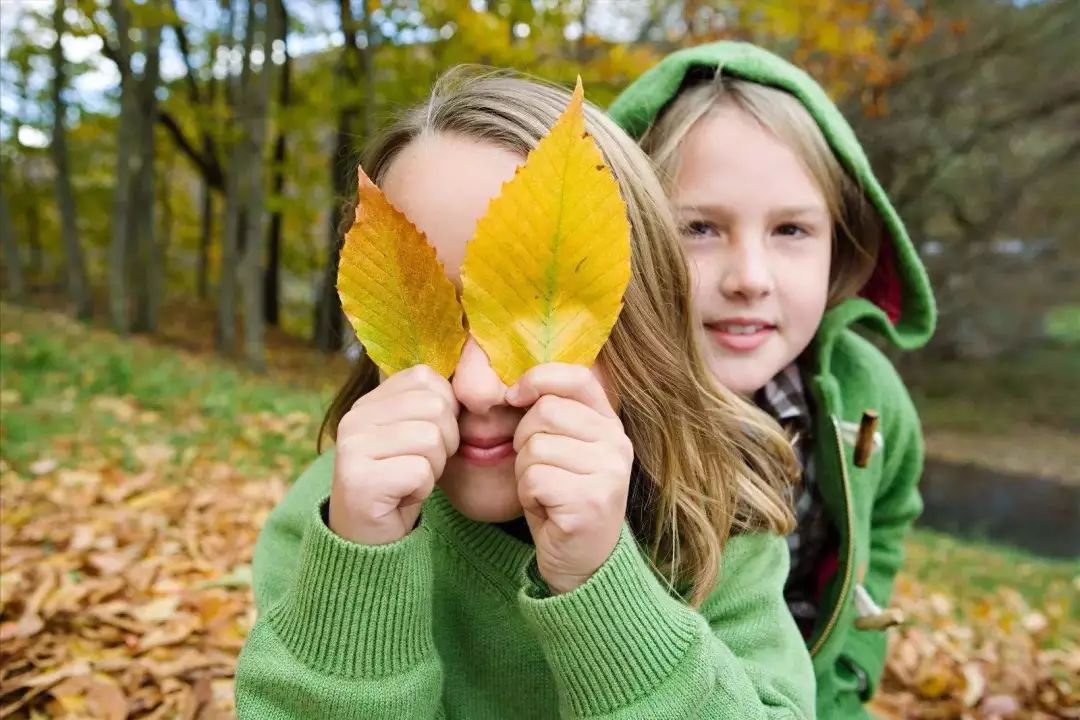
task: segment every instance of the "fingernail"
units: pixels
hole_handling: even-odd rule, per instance
[[[520,393],[519,386],[516,384],[508,388],[505,394],[505,397],[508,403],[512,404],[512,405],[516,403],[519,397]]]

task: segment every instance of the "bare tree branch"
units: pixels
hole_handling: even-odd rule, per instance
[[[1063,93],[989,121],[977,126],[961,140],[950,147],[947,152],[941,153],[938,162],[932,163],[922,172],[917,174],[895,193],[897,207],[904,208],[920,198],[961,158],[975,148],[978,143],[990,136],[1014,126],[1047,117],[1070,107],[1080,105],[1080,87],[1066,89]]]
[[[182,22],[178,22],[172,26],[173,31],[176,37],[186,68],[186,82],[190,96],[193,102],[197,103],[201,103],[200,93],[198,85],[191,60],[190,46],[187,35]],[[178,17],[179,15],[176,5],[176,0],[170,0],[173,11]],[[210,63],[213,63],[214,58],[210,57]]]
[[[188,139],[176,120],[167,110],[161,108],[158,118],[159,122],[168,130],[180,149],[199,169],[210,185],[216,189],[224,191],[224,172],[216,157],[209,157],[199,152]]]

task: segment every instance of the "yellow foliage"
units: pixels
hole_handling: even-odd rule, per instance
[[[629,224],[616,181],[591,136],[585,133],[581,79],[567,109],[489,206],[468,248],[462,270],[463,300],[471,331],[503,381],[510,385],[535,364],[554,361],[590,365],[607,338],[621,309],[623,293],[630,276]]]
[[[461,308],[454,289],[434,251],[421,231],[391,203],[359,168],[358,204],[354,223],[346,235],[341,255],[337,285],[343,309],[372,360],[387,374],[421,364],[429,365],[446,378],[452,373],[464,342]]]

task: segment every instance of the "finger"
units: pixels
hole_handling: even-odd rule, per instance
[[[527,407],[533,404],[543,395],[554,395],[583,403],[602,415],[615,418],[615,413],[600,382],[590,369],[583,366],[563,363],[545,363],[529,370],[507,391],[506,398],[509,404],[516,407]]]
[[[519,451],[533,434],[540,432],[571,437],[586,441],[600,441],[616,430],[622,432],[622,426],[617,418],[608,418],[600,415],[593,409],[575,400],[571,400],[553,395],[544,395],[538,399],[523,417],[516,429],[514,439],[515,450]]]
[[[452,389],[448,380],[440,375],[427,365],[417,365],[394,374],[390,376],[371,392],[357,400],[354,407],[368,399],[377,400],[411,390],[429,390],[443,396],[454,408],[458,406]]]
[[[400,455],[375,461],[373,469],[383,479],[379,489],[389,499],[398,499],[397,505],[408,505],[424,501],[433,491],[437,476],[432,473],[430,459],[421,455]]]
[[[515,459],[515,473],[520,477],[526,472],[528,467],[535,464],[551,466],[575,473],[586,475],[597,471],[597,453],[602,449],[600,445],[565,436],[542,433],[536,433],[524,444]]]
[[[425,389],[407,391],[391,396],[373,400],[366,404],[357,406],[348,412],[339,425],[337,435],[343,439],[368,427],[391,425],[402,421],[421,420],[436,423],[442,432],[447,453],[451,455],[456,451],[459,444],[459,430],[456,417],[457,407],[456,400],[448,400],[442,395]]]
[[[578,502],[582,488],[588,484],[588,477],[561,468],[543,464],[532,464],[518,478],[518,497],[525,513],[546,518],[550,512]]]
[[[364,432],[357,433],[341,440],[341,449],[357,453],[373,460],[382,460],[402,456],[420,456],[427,459],[436,478],[440,477],[445,467],[448,455],[442,431],[436,424],[428,421],[403,421],[392,425],[384,426]]]

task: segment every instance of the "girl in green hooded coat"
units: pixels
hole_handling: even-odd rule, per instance
[[[765,50],[747,44],[722,42],[675,52],[625,90],[609,110],[612,117],[640,142],[660,168],[682,228],[683,246],[695,278],[694,300],[709,366],[719,382],[752,399],[792,433],[804,480],[793,498],[798,524],[788,541],[791,564],[784,597],[809,646],[817,682],[817,717],[833,720],[869,717],[863,704],[873,695],[882,672],[886,648],[885,629],[899,621],[899,613],[887,607],[902,556],[902,541],[922,507],[917,485],[922,470],[923,448],[918,417],[903,383],[885,356],[854,329],[871,331],[903,350],[919,347],[931,336],[936,310],[927,277],[903,225],[875,177],[853,131],[819,85],[804,72]]]

